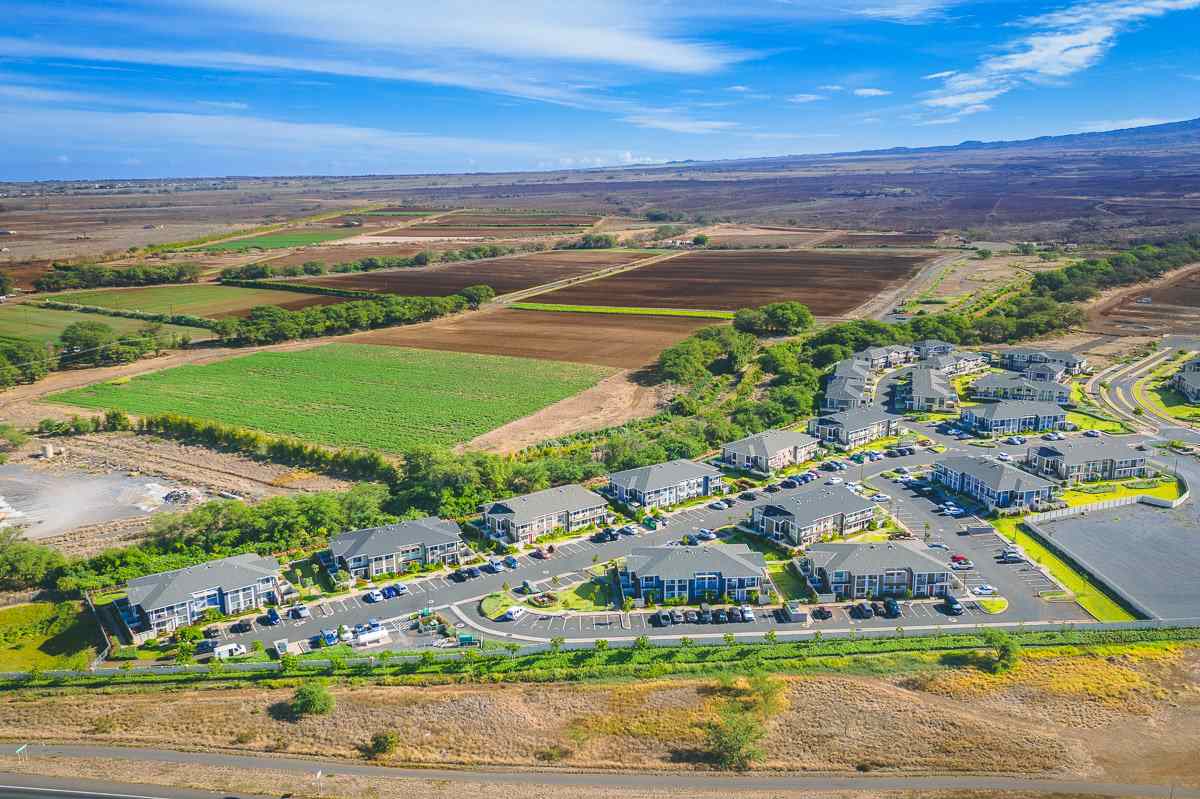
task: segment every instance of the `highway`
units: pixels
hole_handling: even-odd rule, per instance
[[[328,774],[479,784],[584,788],[649,789],[666,790],[679,797],[689,791],[759,792],[864,791],[1014,791],[1123,797],[1171,797],[1175,799],[1200,799],[1200,789],[1176,786],[998,775],[910,776],[817,775],[797,774],[716,775],[681,772],[608,773],[593,772],[390,768],[346,761],[300,759],[273,754],[266,756],[81,745],[39,745],[32,758],[51,756],[184,764],[315,776],[318,769]],[[96,797],[100,799],[209,799],[217,797],[248,799],[249,794],[208,793],[185,789],[153,787],[70,778],[48,778],[0,772],[0,799]]]

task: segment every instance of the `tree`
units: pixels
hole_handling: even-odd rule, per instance
[[[650,646],[650,641],[647,635],[640,635],[635,638],[634,647],[637,650],[647,650]]]
[[[695,235],[692,240],[692,242],[694,245],[703,247],[708,245],[710,240],[708,235],[700,233]]]
[[[556,655],[561,651],[562,647],[565,643],[565,638],[561,636],[555,636],[550,639],[549,646],[552,653]]]
[[[521,645],[514,642],[507,642],[503,644],[503,648],[508,652],[510,658],[515,658],[520,653]]]
[[[798,302],[789,301],[769,304],[761,308],[767,323],[767,332],[784,335],[795,335],[810,328],[815,319],[807,306]]]
[[[772,629],[767,632],[764,636],[764,640],[769,644],[773,644],[777,642],[777,635],[776,631]]]
[[[299,668],[300,660],[296,655],[284,652],[279,658],[280,668],[281,672],[292,672]]]
[[[203,631],[197,626],[190,625],[188,626],[180,627],[175,630],[174,635],[177,641],[182,643],[186,642],[195,643],[203,638]]]
[[[466,287],[459,291],[458,294],[466,299],[469,307],[472,309],[477,309],[484,304],[492,300],[496,296],[496,292],[492,287],[480,284]]]
[[[11,276],[7,273],[0,272],[0,296],[6,296],[12,293],[13,283]]]
[[[993,671],[999,673],[1010,670],[1018,664],[1021,656],[1021,644],[1004,630],[990,629],[984,633],[985,644],[995,649],[992,666]]]
[[[322,682],[312,681],[303,684],[297,688],[289,704],[290,711],[295,719],[310,715],[325,715],[331,712],[335,706],[335,699]]]
[[[597,639],[594,643],[594,648],[596,652],[601,653],[606,652],[609,647],[609,642],[605,639]]]
[[[103,352],[107,346],[116,340],[115,331],[107,324],[91,320],[71,323],[59,334],[59,343],[70,363],[85,364],[100,363],[103,358]]]
[[[733,646],[736,641],[736,637],[731,633],[723,633],[723,639],[724,643],[728,646]]]
[[[1,528],[0,533],[0,590],[23,590],[42,585],[48,578],[65,564],[65,559],[58,551],[23,539],[19,532],[12,528]]]
[[[759,719],[730,703],[722,710],[717,719],[709,724],[706,731],[707,743],[710,755],[715,763],[723,769],[746,770],[756,761],[760,760],[766,755],[760,744],[766,734]]]
[[[744,308],[736,311],[734,317],[733,324],[735,328],[740,331],[753,334],[757,334],[763,331],[766,327],[767,322],[765,313],[762,310],[753,308]]]
[[[194,641],[180,641],[176,647],[175,662],[181,665],[189,664],[193,662],[195,653],[197,648]]]

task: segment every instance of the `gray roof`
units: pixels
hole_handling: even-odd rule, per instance
[[[1032,356],[1041,356],[1047,360],[1069,363],[1078,363],[1087,359],[1069,351],[1064,351],[1044,349],[1016,348],[1000,351],[1002,357],[1014,358],[1028,358]]]
[[[542,517],[567,511],[577,511],[608,504],[604,498],[578,484],[569,484],[502,500],[494,503],[485,511],[488,515],[509,517],[514,524],[519,525]]]
[[[1044,458],[1062,458],[1068,464],[1080,464],[1088,461],[1130,459],[1145,456],[1131,449],[1129,442],[1103,435],[1097,438],[1083,437],[1061,441],[1039,442],[1029,450]]]
[[[949,347],[953,348],[954,345],[946,341],[934,339],[924,339],[914,343],[914,348],[925,349]]]
[[[925,397],[936,396],[951,399],[956,396],[942,372],[927,368],[918,368],[912,370],[911,394],[916,397]]]
[[[969,475],[982,482],[994,491],[1025,491],[1042,489],[1054,486],[1052,482],[993,459],[976,456],[955,456],[939,461],[942,466],[952,471]]]
[[[845,377],[854,378],[865,381],[870,375],[870,369],[868,364],[864,361],[851,358],[852,359],[845,359],[836,363],[831,373],[831,377]]]
[[[640,576],[655,576],[668,579],[689,578],[698,573],[718,572],[725,576],[756,576],[761,574],[765,567],[763,555],[753,551],[743,544],[716,544],[703,546],[642,547],[634,549],[626,561],[626,568],[631,572]]]
[[[865,399],[867,393],[865,385],[859,378],[835,376],[829,379],[824,392],[826,399],[834,399],[861,400]]]
[[[925,360],[926,367],[937,370],[943,370],[952,368],[964,361],[979,361],[984,360],[984,356],[980,353],[967,351],[935,355],[931,356]]]
[[[775,509],[775,513],[770,515],[789,514],[796,520],[797,526],[803,527],[819,520],[843,513],[850,514],[874,508],[876,504],[843,488],[841,490],[829,489],[797,495],[764,506],[764,510]]]
[[[890,569],[905,568],[918,572],[949,572],[950,568],[947,563],[924,552],[896,544],[846,544],[824,543],[811,546],[806,554],[810,561],[828,572],[844,571],[854,574],[878,574]]]
[[[1047,417],[1063,415],[1067,412],[1055,403],[1029,400],[1005,400],[997,402],[986,403],[966,408],[963,412],[969,412],[978,418],[989,420],[1034,417]]]
[[[609,475],[610,482],[627,490],[634,490],[645,493],[676,485],[694,479],[719,477],[722,473],[712,466],[685,459],[677,459],[667,462],[615,472]]]
[[[1181,370],[1185,373],[1189,373],[1200,372],[1200,356],[1187,361],[1182,365]]]
[[[252,553],[245,553],[222,559],[210,561],[173,571],[162,572],[133,579],[128,582],[128,599],[131,606],[140,606],[147,611],[189,601],[195,593],[217,588],[227,592],[255,584],[264,577],[278,574],[279,564],[275,558],[262,556]]]
[[[416,544],[428,547],[461,541],[461,529],[456,522],[432,516],[389,525],[346,532],[331,540],[330,549],[334,557],[349,559],[360,556],[370,557],[391,554]]]
[[[818,439],[805,433],[787,430],[769,429],[753,435],[725,444],[722,450],[742,456],[750,456],[768,459],[780,451],[808,447],[819,443]]]
[[[1028,374],[1034,374],[1038,373],[1045,374],[1058,374],[1063,371],[1063,367],[1053,363],[1032,363],[1025,368],[1024,372]]]
[[[893,418],[890,414],[876,408],[860,408],[818,417],[818,423],[822,426],[836,425],[841,426],[848,430],[859,430]]]
[[[1200,371],[1184,371],[1177,373],[1176,378],[1193,390],[1200,390]]]
[[[1062,392],[1070,392],[1069,386],[1061,383],[1049,381],[1035,381],[1019,373],[1005,372],[993,373],[983,376],[972,384],[972,388],[982,388],[1005,389],[1023,388],[1035,391],[1043,391],[1049,384]]]

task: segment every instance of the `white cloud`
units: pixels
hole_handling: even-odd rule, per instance
[[[814,94],[807,94],[803,93],[793,95],[788,98],[789,102],[802,104],[827,99],[824,95]]]
[[[946,71],[936,72],[922,76],[922,80],[935,80],[948,78],[958,73],[956,70],[944,70]]]
[[[624,116],[624,121],[645,128],[664,130],[677,133],[694,134],[709,134],[733,129],[739,126],[735,122],[708,120],[697,120],[666,112],[662,113],[648,112]]]
[[[664,72],[695,73],[711,72],[743,56],[729,49],[705,43],[674,38],[668,35],[670,16],[653,5],[630,0],[607,0],[602,4],[581,0],[517,0],[501,3],[466,0],[440,0],[435,9],[417,0],[344,0],[338,3],[316,0],[191,0],[229,19],[229,25],[360,49],[373,49],[392,57],[447,51],[510,59],[553,60],[624,65]]]
[[[844,90],[844,86],[837,84],[828,84],[817,87],[820,89],[826,91],[830,91],[835,92]]]
[[[747,86],[743,85],[733,85],[726,87],[726,91],[734,92],[739,93],[743,93],[750,92],[751,88]]]
[[[209,101],[201,100],[196,103],[203,106],[227,110],[247,110],[250,106],[244,102],[228,101]]]
[[[949,70],[925,77],[943,80],[943,87],[931,93],[921,102],[931,108],[960,109],[953,117],[930,120],[927,124],[945,124],[962,118],[966,109],[987,110],[986,103],[1022,85],[1059,82],[1098,63],[1115,44],[1121,33],[1137,23],[1176,11],[1200,8],[1200,0],[1103,0],[1099,2],[1082,2],[1048,13],[1018,20],[1014,25],[1030,32],[1004,44],[999,53],[983,58],[975,68],[967,72]]]
[[[968,116],[990,110],[990,106],[986,104],[981,103],[979,104],[971,105],[958,109],[951,116],[931,118],[918,121],[917,124],[922,125],[942,125],[955,123]]]
[[[861,88],[853,90],[853,95],[861,97],[878,97],[890,95],[892,92],[888,90],[868,87],[869,88]]]

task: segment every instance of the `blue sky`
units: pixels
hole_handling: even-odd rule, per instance
[[[437,0],[110,0],[0,2],[0,127],[0,179],[454,172],[541,169],[958,143],[968,139],[1007,139],[1149,124],[1195,117],[1200,103],[1200,0],[1108,0],[1068,3],[847,0],[836,4],[803,0],[590,0]]]

